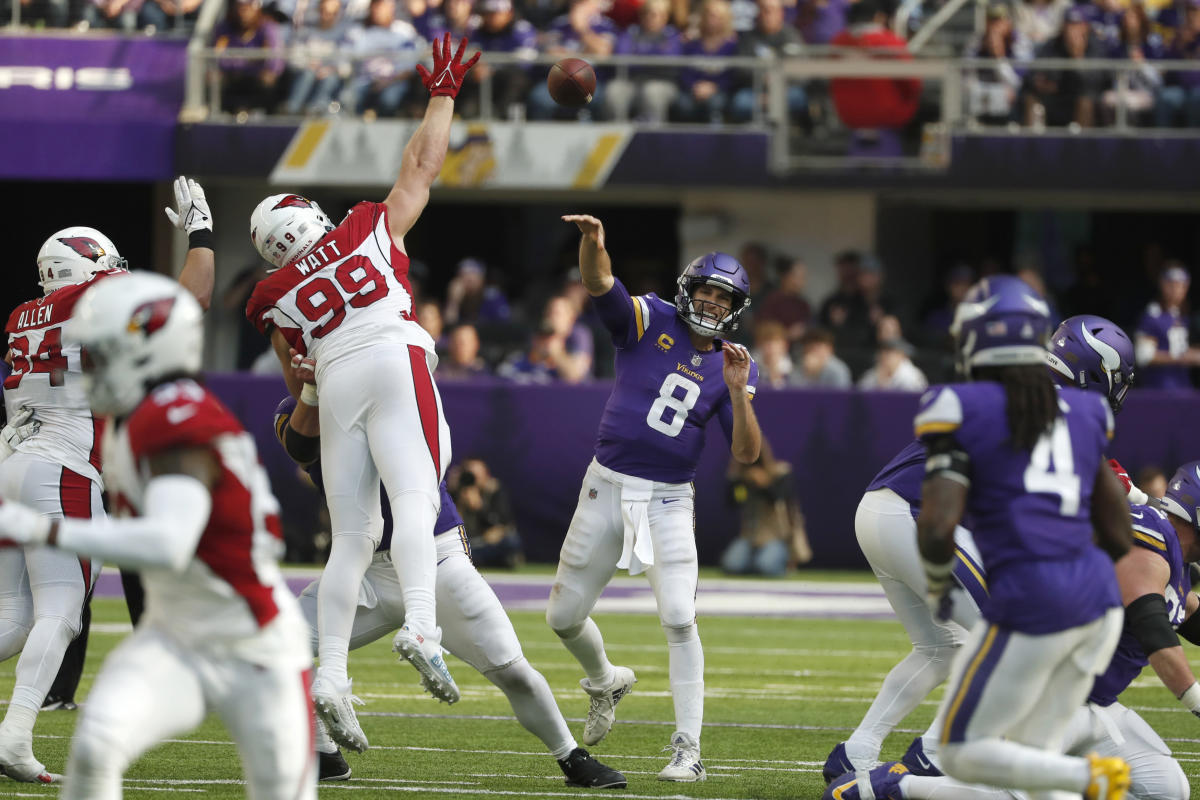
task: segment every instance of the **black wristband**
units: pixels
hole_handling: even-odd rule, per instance
[[[211,229],[205,229],[201,228],[190,232],[188,237],[189,241],[189,249],[202,248],[213,249],[213,233]]]
[[[1171,625],[1164,596],[1156,593],[1149,593],[1133,600],[1125,609],[1125,630],[1132,634],[1139,644],[1147,657],[1159,650],[1179,646],[1179,639],[1176,632]]]

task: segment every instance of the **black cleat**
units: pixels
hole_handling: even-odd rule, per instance
[[[339,749],[331,753],[318,752],[318,781],[334,781],[349,780],[352,771]]]
[[[594,759],[587,750],[577,747],[564,759],[557,761],[566,778],[565,785],[589,788],[626,788],[627,781],[624,775]]]
[[[68,711],[75,711],[78,707],[76,703],[71,699],[66,699],[48,695],[45,699],[41,709],[43,711],[53,711],[57,710]]]

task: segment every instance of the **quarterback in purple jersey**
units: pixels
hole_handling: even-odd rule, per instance
[[[437,547],[437,572],[435,586],[438,602],[438,620],[446,649],[476,669],[504,693],[520,723],[543,742],[560,765],[568,785],[595,788],[625,788],[625,776],[592,758],[572,737],[545,678],[526,661],[512,625],[494,592],[473,566],[464,525],[443,481],[440,486],[441,510],[432,534]],[[348,646],[354,650],[389,635],[404,622],[404,599],[391,559],[390,544],[392,521],[390,506],[381,483],[378,524],[384,529],[371,563],[365,570]],[[290,395],[281,402],[275,412],[275,432],[288,454],[302,466],[322,491],[318,413],[309,402],[298,404]],[[317,740],[320,780],[345,780],[352,771],[318,717]],[[318,579],[301,592],[300,603],[311,632],[314,653],[317,649]],[[316,400],[310,391],[307,400]]]
[[[703,653],[695,620],[698,567],[694,533],[693,478],[709,420],[716,415],[738,461],[751,464],[761,450],[761,433],[751,405],[758,370],[745,348],[718,337],[735,330],[748,303],[749,279],[742,265],[728,255],[713,252],[695,260],[682,271],[673,303],[652,294],[633,297],[613,275],[602,224],[595,217],[581,215],[563,217],[581,229],[580,266],[582,281],[617,349],[615,384],[601,420],[594,458],[585,475],[576,510],[560,552],[560,559],[547,610],[547,622],[586,672],[582,684],[591,701],[583,736],[585,746],[600,742],[612,727],[615,704],[634,687],[634,671],[608,662],[599,630],[588,614],[617,569],[646,574],[655,594],[660,620],[669,644],[670,678],[677,728],[671,739],[672,757],[658,779],[689,782],[706,779],[699,743],[703,714]]]
[[[977,624],[952,667],[952,682],[942,704],[942,762],[947,773],[962,781],[1042,793],[1079,792],[1091,797],[1120,800],[1129,786],[1129,766],[1119,758],[1063,756],[1060,741],[1071,716],[1110,661],[1123,625],[1122,603],[1112,563],[1131,549],[1132,529],[1124,491],[1102,456],[1113,429],[1111,406],[1096,393],[1056,386],[1046,369],[1045,346],[1050,329],[1047,303],[1020,279],[1000,275],[977,283],[958,307],[953,328],[961,368],[971,382],[934,387],[922,399],[913,427],[929,452],[917,533],[932,609],[944,610],[953,572],[955,526],[967,511],[987,575],[989,593]]]

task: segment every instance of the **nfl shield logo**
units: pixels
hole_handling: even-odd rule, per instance
[[[596,488],[590,488],[588,493],[589,499],[595,500],[598,494]]]
[[[694,353],[691,359],[691,364],[695,367],[699,367],[702,362],[702,357],[698,353]]]

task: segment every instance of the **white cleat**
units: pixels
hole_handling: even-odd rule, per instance
[[[393,649],[402,659],[410,662],[420,674],[422,686],[436,698],[449,704],[457,702],[461,696],[459,690],[444,661],[440,645],[425,638],[406,624],[396,634],[393,641]]]
[[[582,687],[590,697],[590,704],[583,732],[583,741],[586,746],[594,746],[604,739],[610,730],[615,719],[615,707],[622,698],[631,692],[637,680],[633,671],[626,667],[614,667],[613,678],[607,687],[591,687],[589,680],[585,678],[580,681]]]
[[[706,780],[706,770],[700,758],[700,750],[698,742],[691,736],[681,731],[676,731],[673,735],[669,746],[663,749],[673,751],[672,757],[669,762],[658,775],[658,780],[663,781],[686,782],[697,782]]]
[[[62,777],[49,773],[33,755],[31,742],[5,737],[0,739],[0,773],[14,780],[30,783],[50,784],[60,782]]]
[[[369,747],[368,741],[358,722],[353,706],[365,704],[351,693],[352,681],[347,681],[344,687],[337,686],[330,680],[321,676],[319,669],[318,674],[312,685],[311,691],[316,713],[325,726],[331,739],[339,745],[359,753],[366,751]]]

